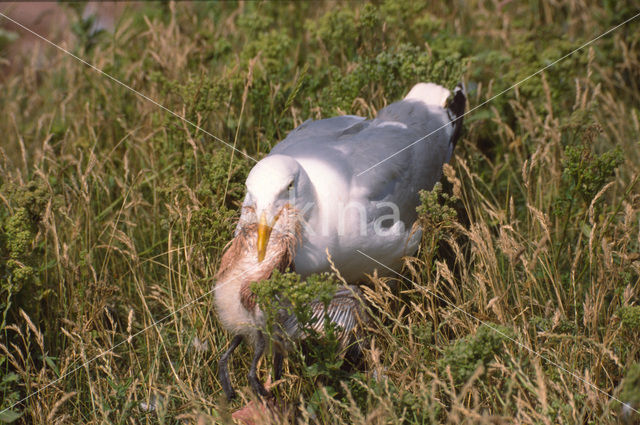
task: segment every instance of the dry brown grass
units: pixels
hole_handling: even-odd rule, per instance
[[[620,313],[639,303],[640,265],[639,197],[640,153],[638,22],[632,24],[469,117],[453,163],[446,171],[445,190],[459,199],[446,201],[458,217],[443,215],[415,258],[407,258],[403,279],[372,276],[366,292],[374,317],[364,371],[329,389],[298,375],[301,366],[291,365],[276,391],[290,405],[299,403],[296,423],[394,424],[399,423],[618,423],[619,406],[607,396],[626,397],[621,380],[639,357],[638,325]],[[0,340],[2,409],[30,394],[38,393],[12,409],[23,423],[195,423],[230,422],[230,412],[252,398],[240,371],[248,370],[249,353],[240,349],[232,362],[243,399],[229,407],[224,403],[214,366],[229,340],[215,318],[209,293],[222,246],[230,236],[245,174],[251,162],[58,51],[49,48],[44,56],[25,57],[25,65],[2,78],[0,174],[0,266],[5,312]],[[125,14],[113,33],[91,41],[81,30],[64,45],[75,53],[252,156],[262,155],[295,124],[311,116],[330,116],[345,105],[329,102],[324,88],[336,84],[324,70],[334,65],[343,75],[358,69],[358,56],[313,25],[322,17],[343,9],[356,24],[368,11],[359,3],[191,5],[179,3]],[[556,47],[559,54],[629,16],[631,6],[606,7],[583,0],[562,3],[477,1],[463,9],[441,2],[407,16],[387,4],[379,41],[385,51],[406,41],[435,52],[464,38],[460,48],[472,57],[462,77],[472,84],[469,103],[476,106],[542,63],[535,50]],[[568,146],[586,146],[580,167],[618,146],[624,160],[592,195],[584,198],[585,188],[567,183]],[[373,79],[352,100],[350,113],[370,114],[396,97],[394,84]],[[291,34],[294,47],[285,57],[250,44],[278,31]],[[363,42],[352,49],[363,57],[378,54],[376,44]],[[428,47],[413,28],[430,28],[443,39],[429,38]],[[486,328],[479,319],[509,335],[517,344]],[[15,274],[32,266],[34,273],[19,281]],[[570,200],[571,206],[558,215],[560,199]],[[429,214],[442,214],[437,204]],[[556,363],[583,380],[558,369]]]

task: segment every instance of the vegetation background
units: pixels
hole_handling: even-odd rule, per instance
[[[299,423],[412,424],[446,423],[605,424],[638,420],[607,394],[640,408],[640,228],[640,113],[640,22],[636,19],[465,117],[465,130],[439,191],[425,195],[420,218],[428,230],[418,255],[406,260],[405,280],[371,277],[367,294],[374,315],[364,371],[335,378],[336,360],[309,367],[291,362],[275,392],[297,412]],[[14,47],[27,36],[0,19],[0,147],[0,403],[2,423],[154,423],[229,422],[229,413],[252,397],[245,381],[250,356],[245,347],[236,353],[232,368],[244,398],[226,406],[216,374],[216,362],[230,340],[216,319],[209,293],[222,249],[232,234],[246,174],[254,162],[55,48],[35,39],[22,53]],[[634,1],[389,1],[368,2],[249,2],[139,3],[123,11],[110,31],[98,31],[81,3],[60,4],[66,24],[57,27],[57,39],[66,49],[254,158],[260,158],[302,120],[345,114],[375,116],[377,110],[405,95],[414,82],[433,81],[449,87],[465,80],[472,108],[638,12]],[[264,362],[260,374],[266,377],[270,370]],[[37,391],[21,405],[13,403]]]

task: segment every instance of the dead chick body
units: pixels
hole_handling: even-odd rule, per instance
[[[232,399],[235,395],[229,376],[227,363],[232,353],[245,338],[254,347],[254,354],[249,374],[249,382],[254,392],[265,397],[268,393],[257,377],[257,365],[267,345],[264,333],[266,325],[266,318],[250,288],[251,283],[268,279],[275,270],[284,271],[290,266],[294,255],[296,241],[295,232],[279,231],[275,229],[269,241],[265,257],[261,262],[257,259],[255,242],[257,229],[254,225],[246,225],[241,228],[223,256],[215,289],[215,304],[221,323],[234,337],[229,348],[220,358],[218,371],[222,386],[228,399]],[[312,314],[312,328],[322,334],[325,313],[341,330],[338,336],[343,347],[347,347],[352,341],[352,335],[365,316],[361,308],[360,291],[356,286],[345,286],[338,289],[328,306],[318,302],[312,302],[310,306]],[[276,338],[274,346],[274,378],[279,380],[282,370],[282,363],[290,341],[302,338],[304,334],[295,316],[283,308],[273,333]]]
[[[250,283],[268,279],[273,271],[277,269],[283,271],[290,265],[295,245],[295,235],[289,232],[274,231],[266,255],[262,261],[258,261],[255,245],[257,230],[257,226],[250,224],[240,229],[223,256],[216,278],[216,286],[214,290],[214,300],[219,319],[225,328],[234,335],[229,348],[220,359],[218,371],[222,386],[228,399],[232,399],[235,395],[229,376],[227,364],[231,354],[239,345],[245,337],[254,348],[254,355],[249,374],[249,382],[252,388],[258,394],[265,397],[268,393],[257,377],[257,364],[267,346],[263,332],[266,323],[264,314],[256,302],[256,296],[251,292]]]

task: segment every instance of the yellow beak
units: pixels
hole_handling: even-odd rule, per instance
[[[262,212],[258,226],[258,238],[257,242],[258,258],[258,262],[260,262],[264,259],[266,254],[266,250],[268,243],[272,227],[268,225],[265,212]]]

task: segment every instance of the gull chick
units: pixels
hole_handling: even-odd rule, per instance
[[[234,399],[235,393],[229,376],[228,361],[233,351],[245,340],[253,346],[254,352],[248,377],[249,384],[256,394],[263,397],[269,394],[257,377],[257,365],[266,348],[266,318],[250,288],[252,283],[268,279],[275,270],[284,271],[291,266],[297,241],[296,225],[288,226],[296,221],[290,208],[285,208],[278,226],[272,230],[263,258],[259,259],[256,243],[259,224],[246,224],[239,229],[222,257],[220,268],[216,276],[215,305],[221,324],[234,336],[227,351],[221,356],[218,366],[219,379],[228,400]],[[362,311],[361,293],[356,286],[343,286],[337,290],[326,310],[322,302],[312,302],[310,306],[312,313],[312,326],[317,333],[323,331],[325,313],[341,330],[339,339],[343,348],[347,348],[353,341],[352,336],[367,314]],[[283,311],[278,318],[279,322],[273,332],[280,343],[274,344],[274,377],[277,381],[281,376],[283,359],[287,346],[286,341],[304,337],[301,328],[293,314],[287,314]]]

